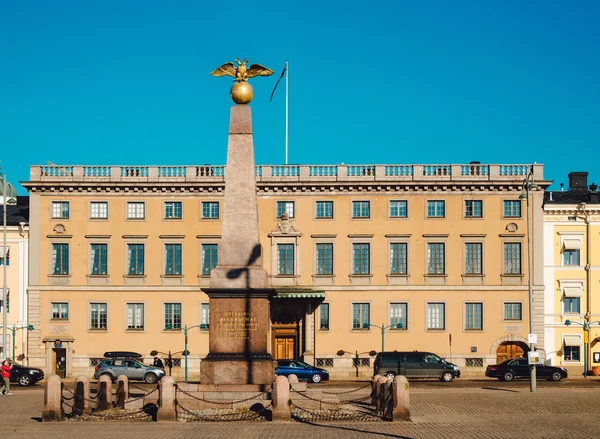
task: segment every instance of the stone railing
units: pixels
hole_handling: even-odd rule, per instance
[[[533,166],[534,180],[543,181],[543,165],[470,164],[412,165],[343,165],[256,165],[256,180],[260,182],[332,182],[339,181],[416,182],[435,182],[504,181],[513,183],[523,181],[530,166]],[[32,165],[30,169],[30,182],[150,182],[154,183],[167,182],[224,182],[225,166],[207,165],[197,166],[76,166]]]

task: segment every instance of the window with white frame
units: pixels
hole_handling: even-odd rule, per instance
[[[580,312],[580,297],[574,296],[569,297],[565,294],[563,298],[563,312],[566,314],[570,313],[571,314],[579,314]]]
[[[107,254],[108,256],[107,249],[108,245],[104,243],[94,243],[90,245],[90,258],[91,262],[90,273],[92,275],[107,275]]]
[[[277,201],[277,218],[281,218],[284,213],[287,214],[288,218],[294,218],[295,216],[295,205],[294,201]]]
[[[407,275],[407,248],[408,244],[405,242],[398,243],[390,243],[390,275]]]
[[[218,219],[219,217],[219,204],[220,203],[211,201],[209,202],[202,202],[202,219]]]
[[[328,303],[321,303],[319,306],[320,323],[319,328],[321,330],[328,331],[330,328],[330,304]]]
[[[521,218],[521,200],[503,200],[503,217],[510,218]]]
[[[127,219],[145,219],[145,202],[127,202]]]
[[[295,263],[294,248],[294,244],[288,243],[281,244],[277,244],[277,275],[294,275],[295,273],[294,269]]]
[[[370,303],[352,303],[352,329],[368,329],[370,322]]]
[[[427,304],[427,330],[445,330],[445,317],[446,303],[435,303],[431,302]]]
[[[128,275],[144,275],[145,244],[128,244]]]
[[[482,243],[465,243],[465,275],[482,275]]]
[[[562,348],[563,352],[563,361],[570,362],[577,362],[581,361],[581,337],[578,335],[563,335],[563,344]]]
[[[6,298],[7,308],[7,313],[10,313],[10,288],[7,288]],[[3,309],[4,303],[0,295],[0,313],[3,313]]]
[[[504,302],[503,307],[503,320],[510,321],[522,321],[522,302]]]
[[[333,201],[317,201],[316,204],[316,218],[320,219],[324,218],[329,219],[333,218]]]
[[[445,217],[445,200],[427,200],[427,217],[432,218],[441,218]]]
[[[52,246],[52,275],[69,275],[69,244],[63,244],[54,243]]]
[[[408,200],[390,200],[389,205],[389,214],[390,218],[407,218],[408,214],[407,215],[408,209]]]
[[[108,219],[108,202],[90,202],[90,219]]]
[[[483,330],[483,303],[479,302],[472,303],[465,303],[465,330]]]
[[[333,243],[316,243],[316,275],[333,275]]]
[[[127,303],[127,330],[144,330],[144,303]]]
[[[61,202],[52,202],[52,218],[55,219],[68,219],[69,217],[69,202],[63,201],[59,201]]]
[[[370,218],[370,201],[352,201],[352,218]]]
[[[521,242],[505,242],[503,247],[504,251],[503,266],[503,274],[513,274],[518,275],[522,274],[521,265]]]
[[[3,266],[5,263],[7,267],[10,266],[10,247],[6,247],[0,246],[0,266]]]
[[[209,303],[201,303],[200,306],[200,330],[208,330],[210,326],[210,314]]]
[[[390,324],[394,329],[408,329],[407,319],[408,313],[408,303],[404,302],[400,302],[396,303],[390,303],[389,313],[390,312],[389,318]]]
[[[482,206],[483,202],[482,200],[465,200],[465,215],[464,213],[465,218],[482,218],[483,212]]]
[[[353,259],[353,275],[370,275],[370,243],[352,243]]]
[[[181,311],[182,307],[181,303],[164,303],[164,323],[163,330],[181,330],[182,313]]]
[[[445,274],[445,243],[427,243],[427,275],[440,275]]]
[[[164,219],[182,219],[182,201],[166,201],[164,204]]]
[[[171,275],[173,276],[182,274],[182,244],[164,244],[165,252],[165,275]]]
[[[90,329],[95,330],[107,330],[107,303],[90,303]]]
[[[52,302],[51,304],[52,320],[69,320],[69,304],[65,302]]]
[[[582,246],[582,243],[580,239],[563,239],[563,251],[562,249],[563,256],[563,265],[567,266],[569,265],[580,266],[580,254]]]
[[[201,244],[202,252],[202,276],[210,276],[212,270],[217,266],[218,262],[218,244]]]

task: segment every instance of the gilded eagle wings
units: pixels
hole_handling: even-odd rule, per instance
[[[210,73],[212,76],[221,77],[227,75],[227,76],[236,77],[236,72],[237,70],[233,63],[234,62],[227,62]]]
[[[269,76],[271,75],[275,72],[259,64],[251,64],[251,65],[247,70],[247,74],[248,78],[252,78],[258,76]]]

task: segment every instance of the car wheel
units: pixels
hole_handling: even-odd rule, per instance
[[[514,374],[511,372],[505,372],[503,376],[503,380],[509,382],[513,380],[514,378]]]
[[[396,374],[392,372],[387,372],[385,375],[386,378],[394,380],[393,379],[395,378]]]
[[[317,383],[321,382],[322,376],[318,374],[313,374],[311,378],[311,380],[313,383]]]
[[[26,375],[22,375],[18,377],[18,381],[19,385],[24,386],[28,386],[33,384],[33,382],[30,376]]]
[[[155,374],[151,373],[147,373],[144,377],[144,381],[149,384],[153,384],[156,383],[157,379],[157,377]]]
[[[443,372],[440,378],[440,381],[446,382],[450,382],[453,380],[454,376],[452,372],[450,372],[446,371],[448,372]]]
[[[551,375],[551,379],[554,381],[560,381],[562,378],[562,376],[560,372],[555,372]]]

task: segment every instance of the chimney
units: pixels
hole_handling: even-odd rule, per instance
[[[590,186],[590,194],[589,192],[590,198],[590,202],[596,204],[596,203],[600,203],[600,199],[598,190],[598,186],[594,183],[593,182]]]
[[[572,172],[568,174],[569,180],[569,191],[581,191],[586,192],[588,191],[587,180],[588,172]]]

